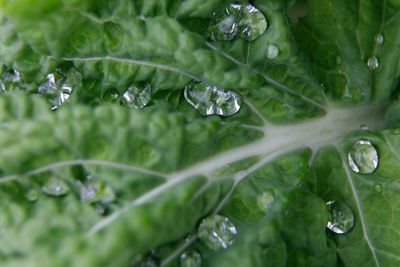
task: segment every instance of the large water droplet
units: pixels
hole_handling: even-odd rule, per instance
[[[274,196],[272,192],[269,192],[267,191],[262,193],[257,197],[257,204],[260,209],[267,214],[268,210],[269,212],[274,201]]]
[[[79,71],[74,68],[70,68],[69,70],[65,71],[58,69],[53,73],[48,74],[46,82],[39,86],[38,91],[40,93],[46,95],[51,108],[51,110],[55,110],[69,98],[73,91],[75,87],[80,85],[82,80],[82,75]]]
[[[367,66],[372,70],[374,70],[378,68],[379,66],[379,61],[377,57],[375,56],[373,56],[369,58],[367,62]]]
[[[382,34],[380,33],[378,33],[375,37],[375,41],[377,45],[382,45],[384,41],[384,38]]]
[[[252,4],[247,4],[242,6],[242,10],[239,22],[238,23],[238,30],[241,37],[249,41],[253,41],[263,34],[266,30],[268,25],[267,26],[267,21],[265,16],[256,8]]]
[[[213,13],[212,19],[208,28],[208,36],[211,40],[216,41],[218,40],[223,41],[228,41],[233,39],[237,36],[238,30],[238,19],[239,19],[242,7],[238,4],[231,4],[231,5],[223,9],[217,11]]]
[[[31,190],[30,189],[26,195],[25,195],[28,201],[33,202],[37,201],[39,197],[39,193],[36,191],[38,190],[32,189]]]
[[[225,249],[233,244],[237,231],[235,225],[226,217],[218,215],[212,215],[204,219],[203,219],[198,229],[198,236],[201,241],[206,244],[209,248],[214,250]]]
[[[199,253],[196,251],[189,251],[182,253],[180,257],[180,267],[201,267],[202,263],[202,259],[200,253]]]
[[[13,90],[17,86],[21,79],[20,77],[20,73],[15,69],[9,69],[5,71],[2,74],[0,82],[0,90],[4,91]]]
[[[354,216],[349,207],[348,207],[344,204],[340,202],[336,201],[333,200],[326,203],[327,207],[329,211],[329,216],[327,226],[328,229],[337,234],[344,234],[350,231],[354,225]]]
[[[369,174],[374,172],[378,166],[379,159],[377,150],[371,142],[367,140],[358,140],[353,146],[348,154],[348,162],[350,167],[354,172],[362,174]]]
[[[203,116],[211,115],[230,116],[236,114],[240,110],[241,104],[241,98],[237,93],[214,86],[210,86],[200,82],[192,82],[184,88],[184,94],[185,98],[189,104],[199,111]]]
[[[150,84],[146,83],[142,83],[135,85],[131,85],[128,89],[123,95],[121,102],[122,105],[129,108],[134,108],[138,109],[143,108],[150,102],[151,98],[152,91],[152,87]]]
[[[53,177],[42,187],[42,191],[46,194],[50,196],[62,196],[67,194],[70,190],[70,189],[67,183],[61,179],[59,178]]]
[[[266,54],[269,59],[275,59],[279,54],[279,50],[277,46],[273,44],[271,44],[267,46],[267,49]]]

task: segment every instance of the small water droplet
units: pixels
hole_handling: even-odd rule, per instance
[[[241,8],[242,12],[238,24],[238,30],[240,33],[240,37],[241,37],[249,41],[253,41],[263,34],[266,30],[268,26],[266,18],[257,8],[250,4],[247,4]]]
[[[101,181],[99,181],[95,180],[97,179],[91,178],[87,181],[83,183],[79,181],[77,183],[80,190],[80,198],[82,202],[91,203],[97,202],[100,201],[104,203],[109,203],[115,200],[115,194],[113,190],[105,183]]]
[[[0,82],[0,89],[5,92],[6,91],[15,89],[16,85],[17,86],[21,79],[20,77],[20,73],[15,69],[13,68],[5,71],[2,74]]]
[[[231,5],[223,9],[217,11],[213,13],[212,19],[208,28],[208,36],[211,40],[216,41],[218,40],[223,41],[228,41],[233,39],[237,36],[238,30],[238,19],[240,15],[241,11],[241,5],[235,4],[231,4]]]
[[[234,241],[235,237],[237,233],[237,230],[234,224],[226,217],[218,215],[212,215],[204,219],[203,219],[198,229],[198,236],[200,240],[210,248],[214,250],[225,249],[232,245]]]
[[[143,108],[150,102],[151,98],[152,91],[152,87],[150,84],[146,83],[140,83],[136,85],[131,85],[128,89],[123,95],[122,97],[121,104],[122,105],[129,108],[134,108],[138,109]]]
[[[370,128],[366,125],[362,124],[361,126],[360,124],[360,130],[364,131],[368,131],[369,129]]]
[[[200,253],[196,251],[185,251],[187,252],[183,252],[180,257],[180,267],[201,267],[202,263],[202,259]]]
[[[367,140],[358,140],[353,146],[348,154],[348,162],[350,167],[354,172],[362,174],[371,174],[377,169],[379,160],[377,150],[371,142]]]
[[[200,82],[192,82],[184,88],[184,95],[187,102],[197,110],[204,116],[212,115],[229,116],[236,114],[240,110],[241,106],[241,98],[237,93],[214,86],[210,86]]]
[[[55,110],[67,100],[71,95],[75,87],[80,85],[82,80],[82,75],[79,71],[72,67],[68,70],[64,71],[60,69],[56,69],[54,73],[49,73],[47,76],[47,81],[39,86],[38,92],[46,96],[50,105],[51,110]]]
[[[268,58],[271,59],[275,59],[279,54],[279,50],[277,46],[273,44],[271,44],[267,46],[267,51],[266,53]]]
[[[372,70],[374,70],[378,68],[379,66],[379,61],[377,57],[375,56],[373,56],[369,58],[367,62],[367,66]]]
[[[273,203],[274,201],[274,196],[272,192],[270,192],[266,191],[257,196],[257,205],[262,211],[266,213],[270,211]]]
[[[345,234],[351,230],[354,225],[354,216],[352,212],[349,207],[342,203],[338,201],[328,201],[326,204],[329,212],[329,216],[327,226],[328,229],[337,234]]]
[[[70,189],[67,183],[61,179],[59,178],[53,177],[42,187],[42,191],[46,194],[50,196],[62,196],[67,194],[70,190]]]
[[[108,102],[114,103],[115,102],[119,99],[119,92],[117,90],[113,89],[109,90],[104,94],[104,95],[103,99]]]
[[[382,34],[380,33],[378,33],[375,37],[375,41],[377,45],[382,45],[384,41],[384,38]]]
[[[31,189],[26,195],[27,200],[31,202],[33,202],[37,201],[39,197],[39,192],[38,194],[37,190],[33,189]]]
[[[383,187],[382,184],[377,183],[377,184],[374,185],[374,188],[375,192],[380,193],[383,191]]]

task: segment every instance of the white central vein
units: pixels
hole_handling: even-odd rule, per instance
[[[360,124],[365,124],[371,129],[381,128],[382,119],[382,111],[380,107],[360,107],[349,109],[333,109],[329,111],[325,117],[292,125],[285,126],[267,125],[265,129],[265,137],[257,142],[224,152],[215,156],[210,159],[200,162],[188,168],[169,175],[167,182],[144,194],[110,216],[100,221],[91,229],[90,234],[93,234],[104,228],[118,218],[132,207],[145,203],[160,195],[181,182],[197,175],[206,175],[226,165],[255,156],[264,155],[268,160],[261,159],[259,164],[255,164],[253,169],[249,169],[248,171],[259,168],[266,164],[275,158],[300,148],[308,147],[315,151],[324,146],[330,144],[334,144],[338,139],[359,128]]]
[[[357,207],[358,215],[359,213],[360,222],[364,238],[371,252],[374,261],[376,266],[380,267],[380,264],[378,258],[376,254],[376,250],[371,241],[370,242],[369,234],[367,228],[366,220],[363,214],[364,214],[364,210],[361,202],[359,196],[358,191],[354,183],[344,155],[340,153],[342,161],[342,164],[346,174],[346,177],[351,188],[354,200],[355,200]],[[337,150],[340,151],[340,147],[337,147]]]

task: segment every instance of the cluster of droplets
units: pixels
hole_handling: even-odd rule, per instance
[[[55,110],[59,108],[71,95],[74,89],[80,85],[82,81],[82,74],[75,68],[73,67],[66,70],[61,68],[57,68],[53,73],[49,73],[46,78],[46,82],[40,85],[38,89],[38,93],[45,95],[50,105],[51,110]]]
[[[374,70],[378,68],[379,66],[379,59],[374,55],[369,58],[368,58],[367,62],[367,66],[372,70]],[[374,38],[374,39],[376,46],[380,46],[382,45],[384,41],[384,37],[383,37],[382,33],[378,33]]]
[[[249,41],[253,41],[263,34],[267,29],[268,26],[266,18],[262,12],[252,5],[247,3],[248,4],[232,4],[227,7],[214,12],[212,19],[208,28],[208,37],[214,41],[229,41],[238,38],[243,38]]]
[[[198,111],[201,115],[206,116],[212,115],[229,116],[236,114],[240,110],[242,102],[241,97],[235,92],[220,88],[215,86],[207,85],[201,82],[193,81],[186,86],[184,90],[184,96],[187,102]]]
[[[378,151],[371,141],[364,139],[360,139],[354,143],[349,152],[347,158],[349,167],[354,173],[366,175],[371,174],[377,169],[379,161]],[[350,231],[354,225],[354,215],[348,206],[339,201],[331,200],[326,203],[329,213],[329,217],[327,225],[328,229],[337,234],[344,234]],[[381,184],[375,184],[373,189],[378,193],[380,193],[384,190]],[[361,130],[367,130],[366,126],[362,126]]]
[[[4,92],[12,90],[18,87],[19,84],[21,80],[20,74],[17,69],[13,68],[9,69],[7,69],[2,72],[0,82],[0,91]]]

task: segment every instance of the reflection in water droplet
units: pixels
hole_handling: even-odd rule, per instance
[[[61,179],[59,178],[54,177],[49,181],[42,187],[42,191],[46,194],[50,196],[62,196],[67,194],[70,190],[70,189],[67,183]]]
[[[223,9],[214,12],[213,17],[208,28],[208,37],[214,41],[218,40],[223,41],[227,41],[232,40],[239,36],[249,41],[255,40],[265,32],[267,28],[267,21],[264,15],[256,8],[250,4],[231,4],[231,5]]]
[[[20,73],[15,69],[9,69],[5,71],[2,74],[0,82],[0,90],[3,91],[7,91],[15,89],[18,85],[21,79],[20,77]]]
[[[210,86],[200,82],[192,82],[184,88],[184,95],[187,102],[197,110],[204,116],[212,115],[229,116],[236,114],[240,110],[241,106],[241,98],[237,93],[214,86]]]
[[[33,202],[37,201],[39,197],[39,193],[36,191],[38,190],[32,189],[26,194],[26,197],[28,201]]]
[[[196,251],[189,251],[181,254],[180,259],[180,267],[201,267],[202,263],[201,254]]]
[[[247,4],[244,6],[242,6],[242,10],[240,18],[238,24],[238,29],[240,33],[240,37],[241,37],[249,41],[253,41],[263,34],[266,30],[268,25],[267,26],[267,21],[265,16],[256,8],[252,4]]]
[[[348,154],[348,162],[350,167],[354,172],[362,174],[370,174],[374,172],[378,166],[379,161],[378,154],[377,150],[371,142],[367,140],[358,140],[353,146]]]
[[[268,58],[271,59],[275,59],[279,54],[279,50],[277,46],[273,44],[271,44],[267,46],[267,51],[266,53]]]
[[[140,83],[136,85],[131,85],[126,92],[122,95],[121,105],[130,108],[134,108],[138,109],[143,108],[150,102],[151,98],[152,91],[152,87],[150,84],[146,83]]]
[[[215,41],[219,40],[222,41],[228,41],[233,39],[236,37],[238,30],[238,19],[240,15],[241,9],[241,5],[235,4],[231,4],[231,5],[223,9],[214,12],[212,19],[208,28],[208,36],[211,40]]]
[[[384,41],[384,38],[382,34],[380,33],[378,33],[375,37],[375,41],[377,45],[382,45]]]
[[[69,98],[73,91],[75,87],[80,86],[82,79],[82,74],[78,70],[74,68],[70,68],[69,70],[65,71],[58,69],[53,73],[47,74],[47,82],[39,86],[38,91],[39,93],[44,94],[47,98],[51,108],[51,110],[55,110]]]
[[[351,230],[354,225],[354,216],[349,207],[348,207],[344,204],[340,202],[336,201],[333,200],[326,203],[329,212],[329,216],[327,226],[328,229],[337,234],[345,234]]]
[[[377,193],[381,193],[383,191],[383,187],[382,184],[378,184],[380,183],[374,185],[374,189]]]
[[[228,247],[233,244],[237,231],[235,225],[226,217],[218,215],[212,215],[204,219],[203,219],[198,229],[198,236],[201,241],[211,249],[216,250],[222,249],[222,248],[226,249]]]
[[[263,194],[258,195],[257,200],[257,204],[260,209],[267,214],[268,210],[269,212],[274,201],[274,196],[272,192],[268,192],[268,191],[266,192],[261,193]]]
[[[367,62],[367,66],[372,70],[374,70],[378,68],[379,66],[379,61],[377,57],[375,56],[371,57],[370,57]]]

